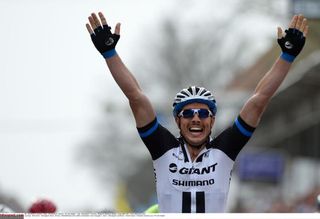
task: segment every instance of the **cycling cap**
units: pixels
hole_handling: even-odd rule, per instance
[[[208,90],[203,87],[191,86],[189,88],[185,88],[176,94],[173,104],[173,114],[175,118],[182,109],[185,105],[192,103],[202,103],[208,105],[209,108],[211,112],[215,115],[217,110],[217,107],[215,99],[212,93]]]

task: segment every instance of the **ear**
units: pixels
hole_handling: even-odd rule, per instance
[[[210,128],[212,129],[215,122],[215,116],[213,116],[211,117],[211,121]]]
[[[177,117],[175,117],[175,121],[179,129],[180,129],[180,119],[177,115]]]

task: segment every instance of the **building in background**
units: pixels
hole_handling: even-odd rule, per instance
[[[300,212],[310,212],[315,211],[316,203],[315,199],[320,187],[320,43],[320,1],[308,0],[291,0],[291,10],[292,14],[302,13],[308,18],[310,27],[305,48],[294,63],[284,83],[275,95],[267,109],[253,137],[242,152],[236,169],[240,180],[240,191],[237,199],[244,205],[240,206],[246,211]],[[279,55],[280,51],[276,43],[257,60],[253,66],[235,77],[228,87],[233,92],[242,93],[241,98],[246,99],[254,89],[259,80],[268,70]],[[257,156],[251,156],[258,153],[262,160],[257,160]],[[246,168],[250,163],[252,168]]]

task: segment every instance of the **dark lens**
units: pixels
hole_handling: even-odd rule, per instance
[[[182,111],[182,116],[185,118],[192,118],[194,114],[194,111],[191,109],[187,109]]]
[[[199,108],[198,113],[199,118],[208,118],[209,116],[209,110],[205,109],[200,109]]]

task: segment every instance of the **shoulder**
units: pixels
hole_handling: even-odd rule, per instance
[[[228,155],[232,160],[235,160],[237,156],[246,143],[248,142],[252,135],[255,129],[255,128],[245,123],[243,119],[239,116],[235,119],[235,120],[233,124],[225,129],[216,137],[210,142],[210,146],[214,148],[216,148],[222,151]]]
[[[152,122],[144,127],[138,128],[137,128],[140,136],[142,140],[147,147],[151,155],[153,160],[157,159],[169,150],[180,145],[179,141],[169,130],[164,127],[158,122],[157,118],[155,118]]]

